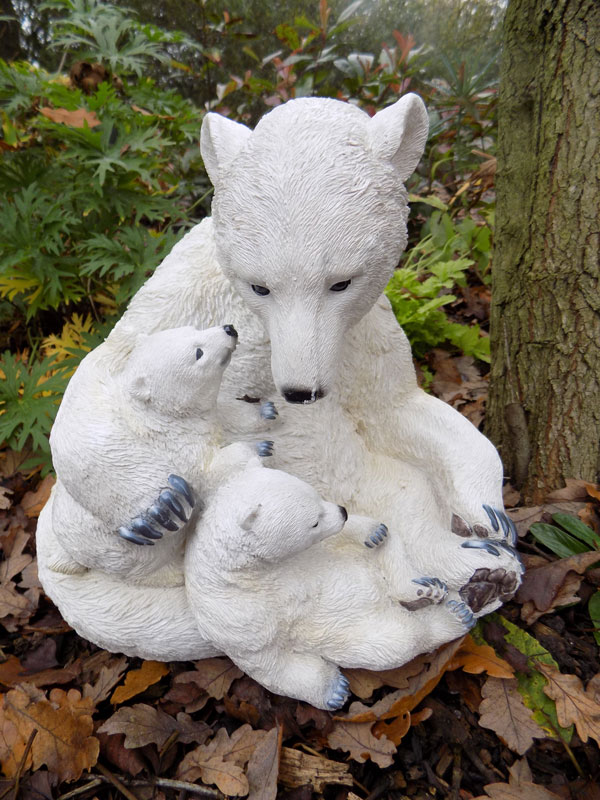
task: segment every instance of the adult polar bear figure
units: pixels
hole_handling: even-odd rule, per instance
[[[324,98],[296,99],[274,109],[253,130],[218,115],[208,113],[202,126],[201,147],[206,167],[215,188],[213,215],[188,233],[135,296],[128,309],[107,340],[103,358],[106,371],[117,370],[139,334],[187,324],[204,329],[228,321],[240,331],[240,342],[220,391],[226,399],[272,397],[277,390],[286,400],[275,439],[275,465],[311,483],[319,492],[356,513],[382,520],[401,534],[414,566],[423,574],[434,574],[462,593],[474,609],[506,598],[514,587],[505,575],[521,571],[513,551],[492,542],[502,540],[510,524],[502,510],[502,468],[494,447],[458,411],[418,389],[409,345],[382,292],[406,244],[407,194],[403,184],[416,167],[428,135],[426,108],[418,97],[410,93],[372,118],[352,105]]]

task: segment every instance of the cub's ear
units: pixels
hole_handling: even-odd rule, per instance
[[[260,503],[255,507],[244,517],[240,523],[241,528],[246,531],[250,531],[253,525],[257,518],[261,508],[261,504]]]
[[[414,172],[423,152],[428,136],[429,122],[426,108],[420,97],[413,93],[405,95],[392,105],[378,112],[368,123],[368,134],[371,150],[379,159],[391,161],[397,169],[403,182]]]
[[[138,375],[131,380],[129,384],[129,392],[133,398],[145,403],[149,402],[151,398],[151,394],[150,385],[146,377],[142,375]]]
[[[200,148],[205,167],[212,183],[217,188],[220,183],[224,172],[246,143],[251,134],[251,130],[243,124],[233,121],[217,113],[208,113],[204,118],[201,129]]]

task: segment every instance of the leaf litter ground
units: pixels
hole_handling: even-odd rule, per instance
[[[333,800],[427,798],[520,800],[600,800],[600,659],[588,602],[600,586],[600,569],[593,551],[557,559],[527,534],[532,523],[549,522],[556,511],[576,515],[600,534],[599,488],[576,480],[551,496],[545,506],[512,509],[528,574],[516,598],[499,612],[481,621],[472,634],[395,670],[378,673],[361,670],[347,671],[353,696],[343,711],[332,714],[268,693],[223,657],[188,663],[147,662],[107,653],[76,636],[38,586],[35,557],[35,520],[51,489],[51,479],[25,478],[13,453],[0,453],[0,545],[4,556],[0,566],[0,766],[0,798],[27,800],[124,797],[130,800],[242,797],[258,800],[327,798]],[[482,421],[487,381],[473,360],[434,350],[430,358],[434,390],[478,424]],[[506,506],[517,504],[518,493],[506,486]]]

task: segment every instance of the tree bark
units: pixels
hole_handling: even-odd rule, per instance
[[[15,18],[12,20],[0,20],[0,58],[6,61],[10,61],[19,58],[21,50],[19,38],[20,26],[11,0],[0,0],[0,15],[6,16]]]
[[[562,486],[568,477],[597,481],[600,461],[600,4],[597,0],[510,0],[506,15],[499,104],[499,128],[496,231],[491,321],[492,366],[486,431],[499,448],[510,481],[522,489],[525,502],[540,502],[549,490]]]

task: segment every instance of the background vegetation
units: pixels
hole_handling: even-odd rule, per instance
[[[410,185],[415,208],[410,238],[417,244],[387,290],[397,315],[420,358],[439,343],[489,361],[488,339],[471,314],[456,320],[452,312],[472,280],[488,282],[494,195],[486,194],[480,178],[468,179],[483,164],[493,168],[499,6],[489,1],[442,0],[448,28],[440,29],[440,3],[420,0],[375,5],[358,0],[350,4],[288,0],[275,6],[233,0],[226,10],[216,1],[153,2],[151,9],[135,0],[126,8],[97,0],[2,0],[6,14],[1,40],[6,60],[0,62],[0,111],[2,124],[0,186],[4,200],[0,226],[0,368],[5,378],[0,389],[0,437],[12,448],[32,455],[28,465],[50,469],[47,436],[66,383],[84,354],[105,337],[133,294],[187,229],[209,212],[211,189],[200,158],[198,136],[203,114],[208,108],[253,125],[270,108],[290,98],[311,94],[338,97],[374,113],[410,89],[423,95],[431,112],[431,133],[425,158]]]

